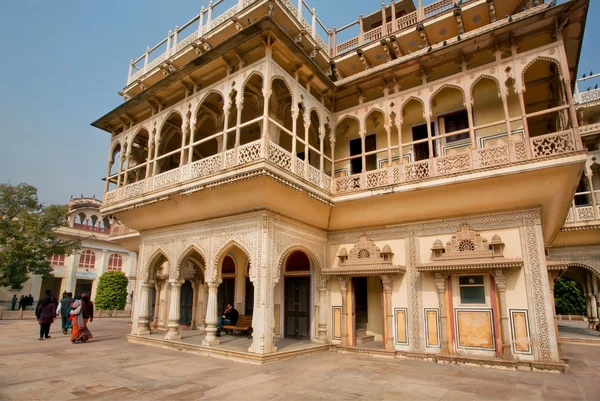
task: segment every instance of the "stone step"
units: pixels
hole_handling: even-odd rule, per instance
[[[372,342],[374,341],[374,337],[373,335],[369,335],[366,333],[366,329],[357,329],[356,332],[356,344],[358,345],[367,343]]]

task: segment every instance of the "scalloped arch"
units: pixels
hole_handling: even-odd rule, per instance
[[[181,253],[177,261],[176,265],[176,269],[180,269],[180,267],[184,260],[191,255],[194,251],[198,253],[201,257],[202,258],[203,266],[200,266],[205,270],[206,270],[207,264],[207,259],[204,252],[199,249],[196,245],[190,245]]]
[[[552,63],[556,65],[558,69],[559,73],[559,77],[562,81],[564,78],[562,68],[560,61],[552,57],[542,56],[537,56],[528,63],[523,69],[521,74],[521,78],[522,90],[524,91],[526,90],[525,75],[526,72],[531,66],[540,61],[544,61]]]
[[[594,273],[600,278],[600,264],[596,263],[595,266],[592,261],[584,260],[580,261],[575,261],[567,262],[566,265],[568,267],[580,267]]]
[[[496,85],[498,92],[499,99],[500,98],[502,98],[500,82],[496,78],[492,76],[487,74],[483,74],[475,79],[472,84],[470,88],[470,93],[471,99],[473,102],[474,96],[474,90],[476,85],[483,80],[493,80]]]
[[[260,71],[256,70],[252,70],[248,75],[244,81],[241,88],[241,96],[243,100],[245,94],[245,90],[248,83],[253,76],[259,76],[262,80],[263,84],[262,84],[264,88],[264,76]]]
[[[356,121],[358,125],[359,129],[359,133],[361,129],[361,121],[356,117],[347,114],[342,116],[341,116],[336,123],[336,124],[333,131],[334,133],[338,130],[337,129],[342,122],[348,118],[348,119],[352,119]]]
[[[293,106],[294,102],[294,93],[291,86],[287,81],[286,78],[280,75],[274,75],[271,79],[270,83],[271,93],[272,95],[272,90],[274,81],[279,80],[281,80],[287,88],[291,98],[291,103]]]
[[[172,109],[168,114],[167,113],[165,118],[161,121],[159,130],[158,131],[159,135],[162,136],[162,132],[164,127],[166,123],[172,116],[176,114],[180,117],[183,122],[184,120],[185,122],[184,117],[180,111],[176,109]]]
[[[198,102],[194,110],[194,113],[192,117],[195,120],[193,121],[197,120],[199,111],[202,106],[209,96],[215,94],[221,96],[222,99],[224,99],[224,95],[219,91],[217,90],[211,89],[203,95],[201,99]]]
[[[153,266],[159,258],[160,256],[164,257],[166,261],[170,264],[170,260],[165,251],[158,247],[147,260],[144,266],[144,271],[146,279],[154,279],[157,269],[153,269]]]
[[[246,256],[251,263],[252,259],[249,252],[245,246],[241,245],[238,241],[234,240],[230,240],[223,246],[220,249],[215,255],[210,272],[213,277],[213,280],[216,280],[218,277],[219,265],[222,259],[232,248],[236,247],[240,249]],[[208,273],[209,271],[207,268],[206,272]]]
[[[378,112],[382,114],[384,118],[384,125],[387,125],[388,121],[388,117],[384,111],[382,109],[375,107],[376,108],[372,108],[365,116],[364,119],[363,123],[364,121],[365,130],[367,125],[367,120],[371,114]]]
[[[322,268],[320,259],[315,251],[303,245],[299,244],[295,244],[288,247],[279,255],[277,265],[277,273],[275,276],[275,282],[278,282],[283,271],[285,262],[288,257],[295,251],[300,251],[304,252],[308,256],[315,268],[317,272],[320,272]]]
[[[453,89],[457,90],[461,93],[462,97],[463,103],[466,107],[466,96],[464,90],[459,86],[451,84],[444,84],[439,88],[430,96],[429,101],[429,110],[431,114],[433,111],[433,101],[437,95],[441,93],[443,90],[448,89]]]
[[[408,103],[412,101],[416,101],[420,103],[422,107],[423,113],[424,116],[425,114],[425,103],[421,98],[413,96],[411,96],[405,100],[402,104],[399,110],[399,116],[402,120],[402,118],[404,114],[404,110]]]

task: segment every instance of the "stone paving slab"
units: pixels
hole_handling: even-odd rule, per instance
[[[570,362],[569,371],[563,374],[522,371],[508,371],[456,365],[442,365],[429,362],[382,358],[333,352],[326,352],[262,366],[244,364],[136,344],[128,343],[125,336],[130,331],[126,319],[98,320],[89,325],[95,338],[87,344],[72,345],[67,336],[63,336],[55,323],[51,330],[52,339],[37,342],[38,327],[35,321],[12,321],[0,323],[0,400],[213,400],[345,400],[349,399],[394,400],[600,400],[600,347],[577,344],[563,344],[563,351]]]

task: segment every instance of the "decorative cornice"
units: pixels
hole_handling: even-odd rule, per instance
[[[486,270],[496,270],[500,269],[505,270],[522,268],[523,264],[523,260],[519,259],[493,258],[495,259],[475,259],[463,261],[449,262],[451,261],[435,262],[417,265],[416,268],[419,272],[441,272],[464,271],[470,271],[475,270],[479,271]]]

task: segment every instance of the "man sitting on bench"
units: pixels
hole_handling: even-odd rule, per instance
[[[239,314],[237,310],[233,308],[232,304],[227,304],[227,307],[222,316],[219,317],[217,324],[217,331],[216,336],[220,338],[220,329],[225,325],[235,325],[237,322]]]

